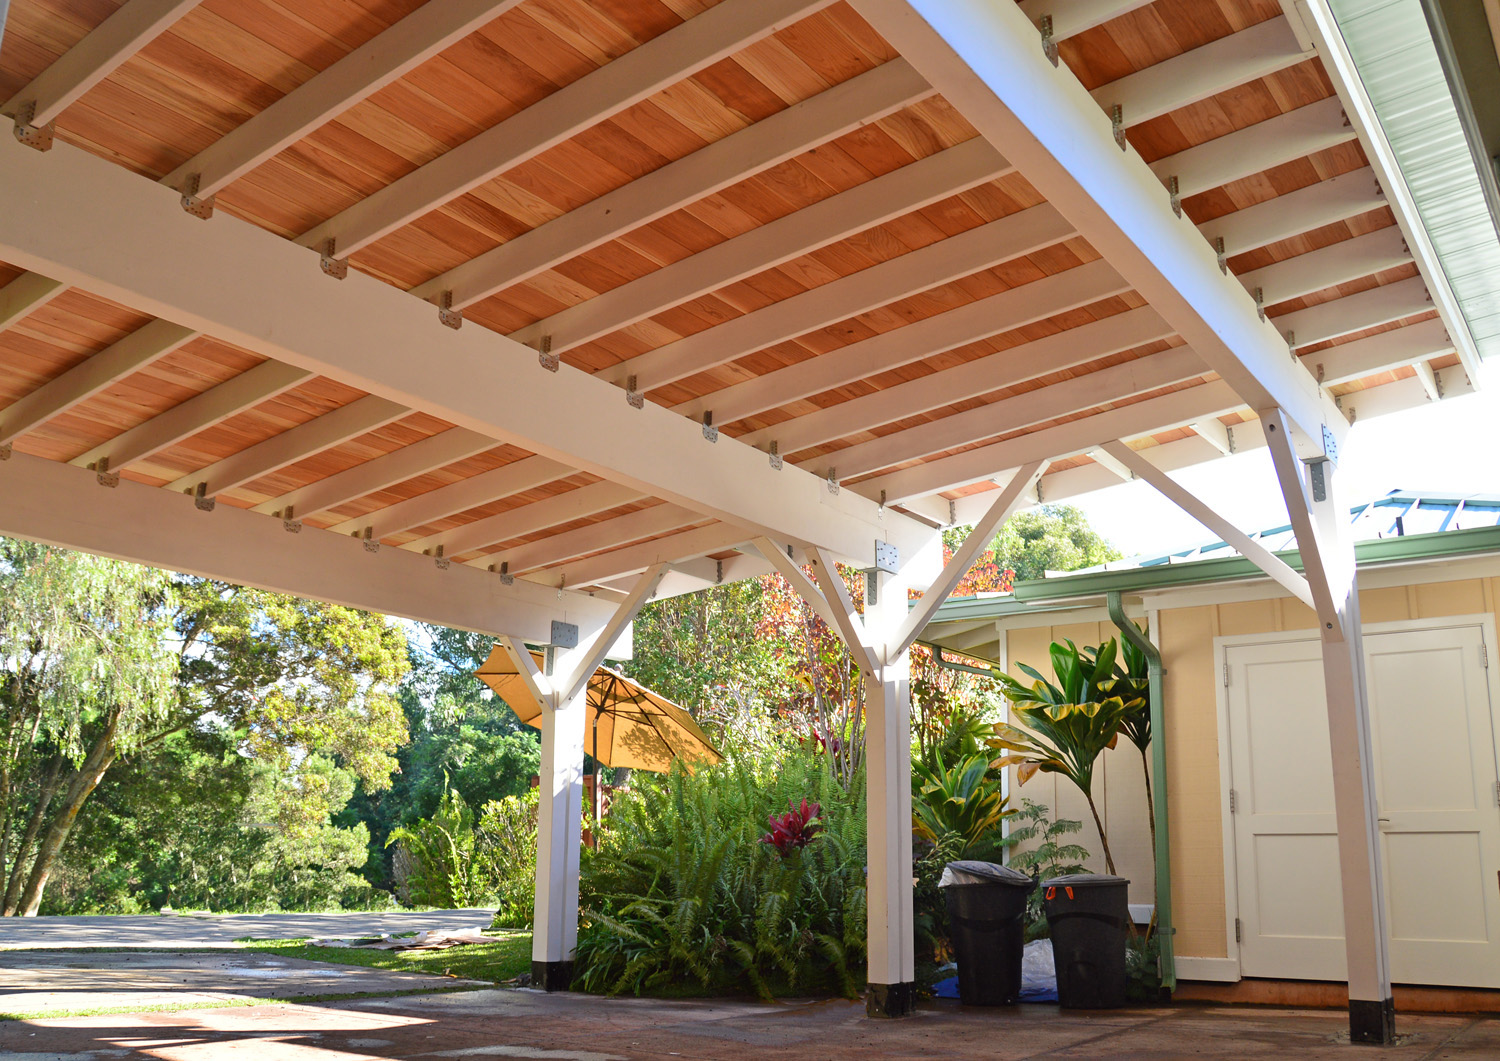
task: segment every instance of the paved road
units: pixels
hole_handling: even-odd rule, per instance
[[[314,937],[353,937],[436,929],[444,931],[474,930],[488,927],[494,910],[470,909],[421,912],[309,914],[88,916],[16,918],[0,918],[0,948],[165,948],[230,946],[235,940],[246,938],[292,939]]]

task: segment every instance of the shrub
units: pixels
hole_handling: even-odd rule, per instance
[[[634,788],[616,799],[595,852],[585,851],[581,887],[584,912],[576,959],[576,981],[584,990],[612,993],[692,989],[706,993],[734,993],[750,986],[765,999],[784,992],[834,991],[853,997],[862,987],[865,959],[865,814],[862,777],[847,791],[832,777],[825,756],[806,748],[786,755],[741,753],[690,775],[678,765],[666,776],[633,776]],[[763,823],[791,805],[800,819],[803,798],[823,826],[801,846],[761,843]]]
[[[489,801],[481,813],[478,826],[481,865],[490,882],[497,909],[492,928],[530,928],[533,920],[537,842],[538,791],[533,789],[523,795]]]

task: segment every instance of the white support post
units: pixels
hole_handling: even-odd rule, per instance
[[[610,650],[649,599],[669,566],[661,562],[648,568],[600,632],[566,647],[548,647],[544,672],[539,672],[529,651],[517,638],[500,638],[532,696],[542,705],[535,905],[534,910],[532,984],[550,992],[570,988],[577,941],[583,781],[588,681]]]
[[[1390,973],[1388,929],[1380,848],[1371,733],[1360,622],[1354,550],[1347,509],[1339,496],[1335,459],[1308,463],[1305,482],[1290,440],[1287,419],[1278,408],[1261,413],[1269,446],[1318,611],[1331,748],[1346,947],[1351,1040],[1386,1044],[1394,1040],[1394,1008]]]

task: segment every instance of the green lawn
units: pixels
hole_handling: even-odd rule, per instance
[[[507,981],[531,970],[531,932],[515,931],[496,936],[493,944],[468,945],[441,950],[390,951],[369,949],[308,946],[304,941],[270,940],[248,940],[241,944],[246,949],[291,958],[488,981],[496,983]]]

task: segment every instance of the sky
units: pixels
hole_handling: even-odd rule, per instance
[[[1479,391],[1352,425],[1338,470],[1345,479],[1344,495],[1351,506],[1398,490],[1423,492],[1500,493],[1500,369],[1488,368]],[[1135,481],[1068,500],[1086,513],[1095,528],[1127,557],[1142,553],[1158,555],[1219,539],[1143,482]],[[1268,450],[1264,448],[1177,471],[1172,477],[1247,533],[1287,523],[1286,509],[1276,485]]]

